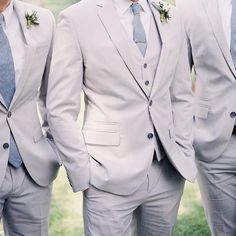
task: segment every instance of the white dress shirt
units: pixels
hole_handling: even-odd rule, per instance
[[[217,0],[218,2],[219,9],[220,13],[221,21],[222,19],[223,30],[224,30],[227,42],[227,43],[230,49],[231,41],[231,24],[232,6],[232,0]]]
[[[15,75],[16,85],[19,80],[24,64],[26,50],[23,36],[20,24],[16,14],[14,10],[14,6],[13,1],[15,0],[12,0],[10,4],[2,13],[4,17],[4,21],[3,28],[8,38],[12,52],[15,70]]]
[[[133,40],[133,20],[134,16],[132,10],[130,6],[131,6],[133,2],[129,0],[113,0],[114,5],[116,9],[121,22],[131,39]],[[141,21],[143,25],[146,35],[147,40],[148,39],[150,26],[151,12],[150,8],[148,4],[147,0],[139,0],[138,2],[142,7],[141,14],[140,12]]]

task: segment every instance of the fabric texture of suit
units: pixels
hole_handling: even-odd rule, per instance
[[[74,191],[87,189],[90,184],[101,190],[123,195],[132,194],[144,182],[152,162],[155,143],[155,138],[151,138],[155,128],[168,157],[173,164],[186,179],[193,181],[196,174],[192,144],[192,95],[188,78],[189,70],[187,66],[187,50],[183,41],[183,30],[178,15],[173,10],[173,20],[166,24],[161,23],[158,11],[150,4],[159,29],[162,47],[159,63],[155,76],[155,80],[150,95],[142,78],[142,69],[144,61],[132,40],[128,37],[118,18],[111,1],[103,0],[92,1],[85,0],[74,5],[61,13],[56,35],[54,56],[52,62],[52,71],[49,83],[49,89],[47,105],[49,110],[49,121],[51,130]],[[85,104],[84,123],[81,131],[77,121],[81,101],[80,97],[82,88],[85,94]]]
[[[216,236],[227,235],[235,235],[236,229],[236,210],[231,208],[228,204],[235,205],[236,201],[234,194],[236,190],[235,181],[236,170],[235,165],[236,156],[235,151],[235,138],[232,134],[235,123],[236,113],[236,72],[223,27],[217,0],[178,0],[177,5],[184,16],[189,52],[189,58],[190,66],[194,66],[196,78],[195,106],[194,113],[195,117],[194,130],[194,146],[198,163],[199,175],[198,179],[208,221],[212,235]]]

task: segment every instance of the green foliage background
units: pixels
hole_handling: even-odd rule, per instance
[[[54,14],[56,16],[57,16],[59,12],[63,9],[64,9],[69,6],[79,1],[77,0],[42,0],[44,6],[45,6],[51,10]]]

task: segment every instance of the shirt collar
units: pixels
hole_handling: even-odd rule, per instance
[[[2,12],[4,19],[4,21],[6,28],[8,27],[11,21],[13,13],[13,0],[12,0],[7,8]]]
[[[120,13],[120,14],[124,14],[130,7],[132,3],[132,1],[128,0],[113,0],[114,3],[116,8]],[[149,7],[147,1],[148,0],[140,0],[137,2],[141,5],[144,12],[148,12],[149,11]]]

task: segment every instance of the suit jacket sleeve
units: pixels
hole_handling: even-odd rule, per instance
[[[62,13],[59,22],[56,32],[50,77],[48,88],[48,96],[47,101],[49,125],[55,142],[59,151],[62,162],[64,164],[69,180],[74,192],[87,189],[89,186],[89,155],[87,151],[82,132],[77,121],[80,110],[81,94],[83,83],[83,60],[82,55],[76,34],[73,28],[73,24],[70,22],[69,17]]]
[[[186,157],[194,158],[193,139],[193,96],[191,86],[192,88],[191,78],[191,74],[189,64],[190,62],[188,52],[188,46],[186,40],[185,32],[183,27],[181,27],[181,48],[178,61],[178,65],[177,65],[174,79],[171,86],[171,96],[173,111],[174,122],[176,137],[176,142],[179,146],[183,152]]]
[[[186,5],[185,0],[176,0],[176,5],[181,16],[183,16],[183,21],[184,33],[187,43],[188,56],[188,60],[190,68],[191,71],[194,64],[192,53],[192,48],[190,40],[188,36],[186,26],[187,28],[188,23],[188,19],[186,17],[185,11],[186,12],[189,10],[185,7]]]

